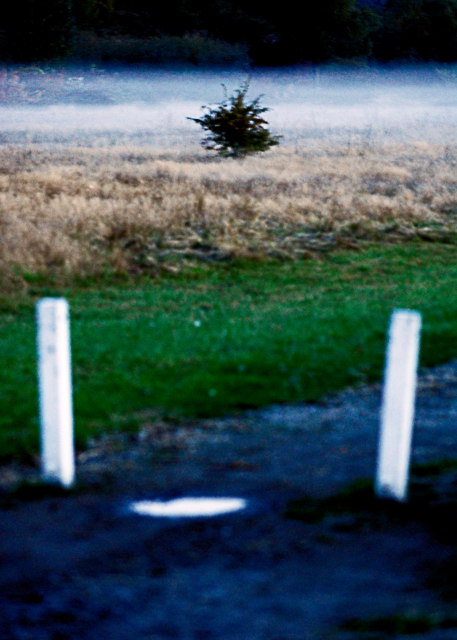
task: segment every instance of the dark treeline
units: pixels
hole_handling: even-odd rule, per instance
[[[0,28],[0,57],[8,61],[36,61],[57,58],[76,60],[135,62],[191,61],[198,63],[249,61],[258,65],[277,65],[361,58],[382,61],[397,59],[416,61],[429,60],[447,62],[457,60],[457,0],[317,0],[299,5],[296,1],[286,0],[274,5],[258,0],[147,0],[15,0],[2,9]]]

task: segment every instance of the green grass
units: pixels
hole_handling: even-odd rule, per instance
[[[454,246],[413,243],[401,246],[375,246],[359,251],[332,253],[321,259],[300,262],[225,264],[188,268],[184,273],[149,280],[94,283],[58,289],[36,277],[26,297],[4,298],[0,320],[0,457],[32,455],[38,448],[34,311],[34,302],[43,295],[64,295],[71,306],[75,420],[78,446],[105,430],[138,428],[142,411],[151,409],[171,418],[214,416],[271,403],[321,399],[324,395],[349,385],[379,379],[382,375],[387,322],[393,308],[412,308],[423,312],[422,366],[437,364],[457,356],[457,260]]]

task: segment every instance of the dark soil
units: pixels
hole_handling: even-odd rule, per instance
[[[457,592],[457,528],[453,512],[457,513],[457,473],[452,460],[457,460],[457,361],[421,375],[416,417],[413,465],[438,460],[438,465],[417,468],[419,492],[404,509],[371,499],[371,489],[349,491],[336,500],[331,498],[357,480],[374,477],[381,389],[377,386],[349,390],[318,405],[277,406],[227,419],[188,424],[159,423],[145,413],[144,427],[139,436],[117,436],[95,444],[79,456],[77,488],[65,495],[30,483],[37,471],[10,466],[1,470],[0,633],[1,640],[165,640],[303,640],[361,638],[395,638],[414,633],[415,638],[443,640],[457,637],[457,621],[452,613]],[[129,513],[130,500],[183,496],[244,496],[250,503],[244,512],[204,519],[154,519]],[[290,517],[292,506],[305,505]]]

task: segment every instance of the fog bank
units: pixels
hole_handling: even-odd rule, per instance
[[[200,128],[186,117],[197,117],[202,113],[201,106],[220,102],[224,96],[222,85],[231,93],[247,78],[246,72],[230,70],[116,70],[91,72],[74,69],[60,75],[54,91],[51,83],[45,90],[35,90],[35,104],[10,100],[0,102],[0,144],[63,143],[89,144],[95,133],[99,144],[111,145],[129,143],[163,146],[190,146],[198,144],[201,134]],[[354,135],[393,136],[408,139],[445,141],[455,137],[457,126],[457,72],[455,67],[429,67],[350,70],[329,68],[262,69],[250,72],[250,90],[248,96],[252,98],[262,95],[261,104],[271,109],[266,115],[273,131],[284,136],[284,143],[293,144],[303,138],[333,136],[335,140]],[[33,89],[33,83],[43,83],[42,76],[29,76],[25,79]]]

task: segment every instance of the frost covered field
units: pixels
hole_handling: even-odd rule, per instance
[[[366,240],[399,241],[406,239],[447,240],[457,232],[457,72],[452,68],[423,68],[360,71],[302,69],[253,71],[250,79],[250,97],[263,96],[261,103],[271,109],[266,115],[273,133],[283,136],[282,144],[273,150],[244,160],[219,159],[200,149],[201,129],[185,117],[199,117],[201,105],[217,103],[223,98],[222,83],[231,94],[247,77],[241,71],[70,71],[44,86],[40,74],[29,77],[28,96],[35,104],[6,101],[0,109],[0,198],[4,241],[0,258],[4,278],[15,287],[21,271],[96,274],[107,270],[139,272],[175,267],[184,259],[222,259],[233,256],[306,256],[335,245],[355,244]]]

